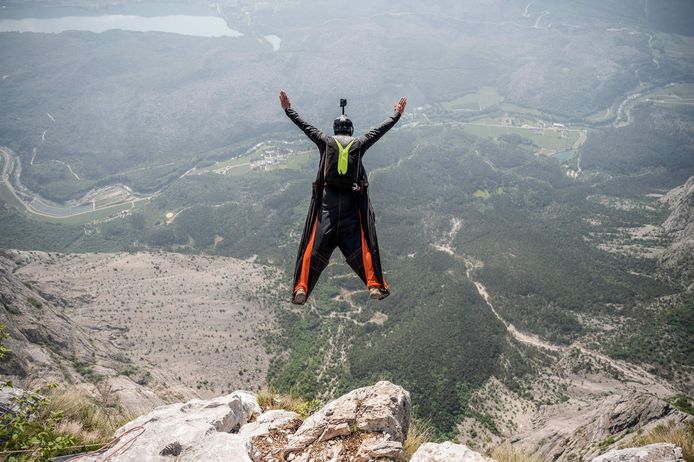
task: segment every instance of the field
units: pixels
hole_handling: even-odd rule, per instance
[[[67,217],[63,218],[51,217],[40,215],[33,215],[31,216],[48,221],[58,223],[63,223],[77,225],[106,220],[112,218],[116,218],[121,216],[122,212],[140,210],[144,208],[148,201],[138,201],[113,204],[93,211]]]
[[[473,93],[468,94],[445,103],[443,105],[445,109],[453,111],[482,111],[503,101],[504,97],[499,94],[497,89],[493,87],[481,87],[480,89]]]
[[[660,106],[694,105],[694,83],[680,83],[668,85],[664,88],[655,91],[645,96],[642,100],[651,101]]]
[[[530,121],[526,120],[514,121],[514,125],[508,124],[508,119],[498,118],[486,118],[471,122],[462,122],[463,130],[472,135],[494,139],[500,136],[515,134],[526,140],[544,154],[560,152],[571,150],[579,139],[584,130],[539,125],[537,121]]]
[[[614,112],[611,107],[610,107],[589,116],[585,117],[585,119],[587,122],[599,124],[608,121],[614,117]]]
[[[285,148],[282,143],[264,142],[261,146],[256,146],[243,155],[227,160],[217,162],[211,165],[194,171],[194,174],[198,174],[213,173],[225,175],[239,176],[244,175],[252,171],[265,171],[287,169],[300,169],[309,160],[312,151],[307,151],[294,148]]]
[[[511,103],[502,103],[500,107],[503,111],[511,113],[520,114],[525,114],[535,116],[545,116],[542,112],[536,109],[526,107]]]

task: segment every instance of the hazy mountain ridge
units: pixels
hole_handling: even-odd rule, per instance
[[[225,10],[257,16],[244,37],[211,40],[156,33],[142,34],[114,31],[98,34],[71,32],[57,35],[4,33],[2,57],[9,70],[0,88],[8,109],[0,119],[0,139],[22,158],[26,186],[60,202],[106,183],[123,182],[141,191],[156,191],[197,163],[239,154],[239,140],[288,133],[275,106],[277,74],[311,121],[333,116],[334,82],[339,82],[343,94],[360,94],[349,110],[361,130],[383,118],[370,106],[383,107],[385,112],[398,94],[406,93],[437,120],[469,120],[475,112],[444,110],[448,103],[483,86],[496,86],[506,102],[554,114],[557,121],[580,121],[605,109],[635,88],[691,80],[691,62],[675,58],[687,54],[692,45],[688,37],[654,37],[637,22],[608,32],[609,24],[622,22],[618,7],[607,8],[604,23],[592,24],[591,3],[575,10],[565,5],[535,5],[525,14],[525,2],[490,2],[481,9],[451,2],[427,12],[415,4],[398,8],[385,4],[351,7],[341,26],[350,37],[351,67],[362,69],[345,78],[342,70],[331,61],[332,51],[344,45],[333,33],[333,20],[340,15],[328,4],[319,3],[306,12],[294,3],[281,3],[264,15],[242,4],[225,6]],[[587,25],[574,29],[548,24],[534,29],[534,21],[547,10]],[[276,52],[259,37],[267,33],[282,35],[282,48]],[[59,169],[51,160],[67,163]],[[301,103],[316,100],[317,107]],[[71,176],[68,165],[80,179]]]

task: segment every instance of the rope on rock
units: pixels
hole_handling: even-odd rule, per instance
[[[84,458],[88,456],[98,455],[105,451],[112,449],[116,449],[112,453],[104,458],[101,462],[106,462],[128,450],[134,443],[146,430],[143,426],[135,426],[96,450],[67,459],[65,462],[73,462]],[[122,441],[125,436],[134,432],[138,432],[131,438],[126,441]]]

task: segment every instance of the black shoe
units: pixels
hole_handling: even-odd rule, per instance
[[[302,305],[306,302],[306,292],[302,289],[298,289],[293,295],[292,302],[293,304]]]
[[[389,293],[381,291],[379,288],[375,287],[370,287],[369,290],[369,298],[372,299],[377,300],[381,300],[387,297]]]

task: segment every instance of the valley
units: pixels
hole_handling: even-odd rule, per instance
[[[359,0],[343,12],[326,3],[189,0],[170,10],[213,20],[240,34],[212,37],[173,31],[69,30],[58,32],[0,32],[0,163],[0,246],[8,289],[0,287],[0,310],[14,349],[24,347],[6,367],[28,385],[31,374],[78,385],[100,399],[116,388],[136,408],[186,396],[214,397],[236,389],[271,390],[310,402],[324,402],[354,389],[388,379],[411,392],[415,420],[431,423],[433,438],[457,440],[479,450],[505,442],[557,462],[584,460],[631,440],[667,419],[684,420],[694,392],[694,307],[691,234],[694,167],[694,44],[691,6],[672,0],[638,9],[625,0],[576,2],[518,1],[404,3]],[[316,149],[282,113],[276,97],[285,88],[297,112],[327,133],[344,97],[358,135],[381,122],[402,94],[409,100],[403,119],[364,156],[384,269],[393,294],[374,302],[337,250],[306,306],[289,305],[290,283],[318,160]],[[132,9],[144,18],[162,18],[166,4],[122,0],[84,10],[84,2],[64,1],[86,17],[97,18]],[[8,1],[5,15],[22,16],[16,2]],[[350,56],[349,65],[334,59],[337,49]],[[79,335],[59,334],[69,321]],[[30,0],[32,6],[46,7],[46,0]]]
[[[26,262],[15,274],[43,292],[64,299],[70,318],[96,338],[120,350],[135,364],[143,362],[168,372],[201,396],[212,396],[238,389],[260,390],[267,385],[265,381],[269,359],[264,344],[264,336],[275,335],[278,328],[274,313],[284,302],[278,275],[273,269],[249,262],[217,257],[189,256],[174,254],[125,253],[121,254],[40,254],[19,253]]]

